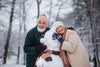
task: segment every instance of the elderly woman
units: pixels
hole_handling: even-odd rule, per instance
[[[65,28],[63,22],[58,21],[56,22],[52,25],[56,28],[56,32],[61,35],[63,36],[59,38],[58,36],[53,36],[56,37],[62,44],[61,50],[63,50],[67,52],[69,63],[70,61],[71,67],[90,67],[89,60],[88,62],[88,57],[86,53],[86,51],[79,37],[75,31]]]

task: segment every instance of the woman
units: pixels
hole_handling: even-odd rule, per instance
[[[56,28],[56,32],[61,35],[63,36],[59,38],[58,36],[53,36],[56,37],[62,44],[61,50],[63,50],[67,52],[68,58],[69,61],[72,67],[90,67],[89,60],[88,62],[88,57],[86,53],[86,51],[79,37],[75,31],[65,28],[63,22],[58,21],[54,23],[53,26],[54,27]]]

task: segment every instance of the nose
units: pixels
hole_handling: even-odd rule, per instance
[[[62,30],[62,28],[59,28],[59,30]]]

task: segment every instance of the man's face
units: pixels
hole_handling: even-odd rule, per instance
[[[65,30],[64,26],[59,26],[58,28],[57,26],[56,32],[60,34],[62,34],[66,31]]]
[[[42,32],[46,29],[46,27],[47,25],[45,21],[39,21],[37,27],[38,25],[38,27],[41,33]]]

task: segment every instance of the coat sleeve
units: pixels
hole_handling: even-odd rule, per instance
[[[74,52],[77,45],[77,41],[78,39],[76,38],[79,38],[76,32],[75,31],[71,31],[71,32],[68,36],[68,41],[66,40],[63,42],[62,47],[61,49],[66,51],[70,53],[73,53]]]
[[[31,37],[29,32],[28,32],[25,39],[24,48],[24,52],[27,54],[33,54],[37,51],[35,51],[35,47],[34,46],[30,46],[32,45],[32,41],[33,41],[35,40],[31,38],[33,37]]]

